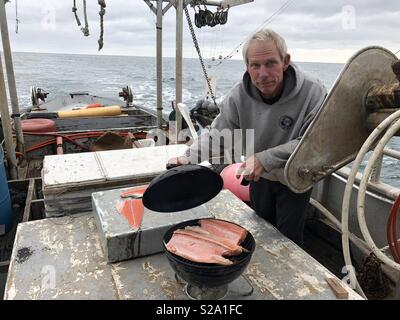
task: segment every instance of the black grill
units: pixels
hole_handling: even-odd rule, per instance
[[[240,276],[247,266],[255,249],[255,240],[249,231],[246,238],[242,243],[241,246],[250,252],[242,252],[239,256],[229,257],[229,258],[234,264],[226,266],[214,264],[202,263],[194,262],[176,255],[168,251],[165,246],[171,238],[175,230],[184,228],[188,226],[199,226],[198,219],[181,223],[169,229],[164,236],[164,248],[169,262],[176,274],[189,283],[202,287],[219,287],[230,283]]]

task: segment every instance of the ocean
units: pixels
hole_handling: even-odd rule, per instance
[[[135,103],[155,109],[156,103],[156,73],[155,58],[151,57],[119,56],[29,53],[24,53],[14,52],[13,58],[20,108],[26,108],[30,106],[30,87],[35,86],[49,92],[48,100],[61,95],[76,91],[86,91],[94,95],[116,98],[123,87],[130,85],[133,89]],[[222,99],[232,86],[241,80],[245,68],[243,62],[239,60],[227,60],[220,64],[216,61],[206,60],[207,72],[217,79],[217,88],[216,92],[217,100]],[[183,100],[190,108],[205,95],[205,82],[198,59],[184,59],[183,68]],[[323,63],[308,63],[296,62],[305,70],[319,77],[329,91],[343,67],[343,64]],[[163,106],[166,110],[171,109],[171,103],[174,99],[175,89],[175,58],[163,58]],[[400,170],[399,161],[385,157],[381,180],[395,186],[400,187]],[[389,147],[400,151],[400,138],[395,137],[390,141]]]

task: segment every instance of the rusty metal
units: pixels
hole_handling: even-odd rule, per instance
[[[367,47],[354,55],[345,66],[312,123],[288,161],[285,168],[285,176],[288,186],[295,192],[301,193],[307,191],[318,181],[352,161],[356,156],[360,148],[372,130],[366,126],[366,122],[369,112],[365,104],[368,95],[377,88],[381,88],[387,84],[397,85],[398,81],[392,69],[392,63],[397,61],[397,57],[391,52],[381,47]],[[391,105],[394,106],[393,95]],[[312,173],[304,171],[304,167]]]
[[[371,110],[393,108],[400,108],[400,61],[397,60],[392,63],[391,67],[393,72],[396,77],[393,82],[375,86],[368,92],[365,102],[367,109]]]
[[[360,284],[363,288],[365,293],[369,299],[383,299],[388,296],[390,292],[389,283],[387,276],[382,272],[382,262],[376,257],[374,253],[372,253],[366,258],[358,277]]]

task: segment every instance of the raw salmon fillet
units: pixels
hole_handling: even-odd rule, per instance
[[[131,226],[135,229],[139,229],[141,225],[143,217],[144,209],[144,207],[141,199],[129,199],[117,204],[116,206],[119,213],[125,217],[130,225]]]
[[[199,226],[190,227],[190,226],[183,230],[179,229],[174,232],[178,233],[187,234],[202,239],[224,246],[229,252],[224,254],[226,256],[233,256],[241,254],[245,249],[239,245],[228,239],[217,236],[205,230]]]
[[[238,245],[243,242],[247,235],[247,230],[241,227],[231,223],[219,220],[213,219],[203,219],[199,221],[201,228],[216,236],[224,238],[229,240]]]
[[[233,262],[223,257],[229,251],[224,246],[216,244],[207,240],[201,239],[187,234],[183,234],[179,232],[174,232],[174,234],[166,245],[167,250],[181,257],[189,260],[194,262],[205,263],[217,264],[222,265],[231,265]]]
[[[128,199],[121,202],[116,205],[118,212],[125,217],[130,225],[135,229],[139,229],[141,225],[143,217],[144,211],[144,207],[142,199],[129,198],[129,196],[137,194],[141,195],[144,193],[148,186],[139,186],[129,189],[125,191],[120,194],[121,198],[128,198]]]

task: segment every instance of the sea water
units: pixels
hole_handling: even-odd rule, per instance
[[[130,85],[133,89],[135,103],[155,109],[156,103],[156,61],[154,57],[87,55],[64,54],[22,53],[15,52],[13,56],[19,101],[21,108],[31,106],[30,97],[30,86],[41,88],[50,93],[48,99],[76,91],[86,91],[91,94],[100,96],[118,98],[118,93],[123,87]],[[217,61],[206,60],[205,65],[208,73],[217,79],[217,85],[216,96],[219,101],[231,89],[234,84],[241,80],[245,67],[241,60],[226,60],[221,64]],[[192,108],[198,100],[205,96],[205,82],[200,63],[197,59],[184,59],[183,66],[183,102]],[[309,63],[295,62],[305,70],[319,77],[329,91],[343,67],[343,64],[323,63]],[[172,103],[175,93],[175,58],[163,58],[163,106],[165,110],[172,110]],[[399,161],[385,157],[381,180],[390,184],[400,187],[400,178]],[[393,138],[389,144],[389,147],[400,150],[400,138]]]

